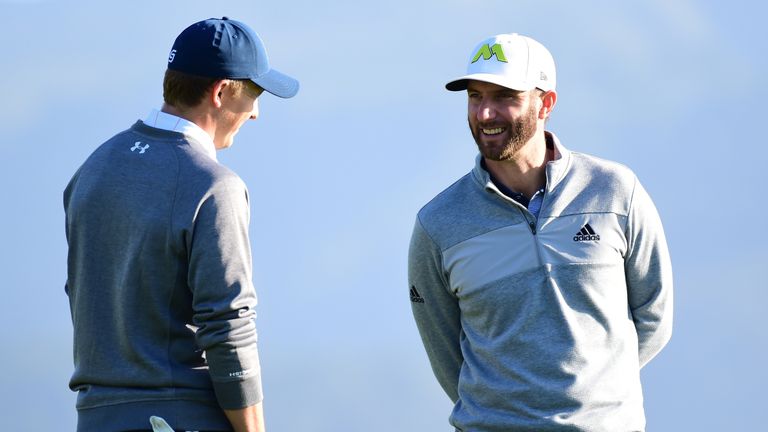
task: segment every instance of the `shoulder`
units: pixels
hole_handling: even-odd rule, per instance
[[[576,186],[580,189],[587,188],[596,193],[600,187],[608,187],[608,189],[633,187],[637,179],[631,169],[620,163],[577,151],[572,151],[562,145],[557,137],[552,132],[546,132],[549,141],[553,143],[561,153],[562,157],[550,163],[547,169],[548,182],[558,184],[562,180],[569,184]]]
[[[572,162],[572,169],[586,172],[597,178],[605,178],[614,181],[634,183],[636,177],[633,171],[625,165],[620,163],[584,153],[578,152],[571,152]]]
[[[620,163],[578,152],[570,152],[568,164],[563,176],[553,191],[553,195],[557,198],[552,209],[553,213],[596,212],[610,212],[622,215],[627,214],[637,182],[636,177],[632,170]]]
[[[199,146],[193,145],[188,137],[179,133],[172,132],[173,140],[166,143],[165,150],[171,152],[173,160],[167,162],[172,163],[177,167],[167,166],[168,170],[178,167],[178,183],[180,188],[196,190],[221,189],[235,189],[244,190],[246,186],[238,174],[199,149]]]
[[[211,159],[205,155],[199,154],[187,159],[183,154],[181,160],[182,170],[182,177],[179,181],[181,187],[185,185],[203,195],[203,197],[212,195],[219,196],[239,196],[243,195],[247,196],[247,188],[244,182],[239,175],[229,168]]]
[[[508,225],[520,222],[516,218],[516,213],[510,216],[509,204],[500,199],[486,189],[484,184],[476,177],[473,170],[437,195],[418,212],[417,223],[442,251],[468,239],[499,228]]]
[[[466,200],[468,194],[477,187],[471,173],[468,173],[439,193],[419,210],[418,217],[420,221],[428,223],[461,211],[458,207],[462,207]]]
[[[455,225],[458,215],[465,211],[465,205],[468,195],[472,194],[472,189],[478,187],[473,184],[475,182],[471,172],[459,178],[459,179],[439,193],[422,207],[417,213],[416,224],[423,230],[425,234],[435,242],[440,243],[439,238],[443,236],[451,225]]]
[[[634,172],[627,166],[617,162],[578,152],[571,152],[571,159],[568,174],[570,183],[583,184],[584,188],[595,194],[628,197],[632,194],[637,182],[637,178]]]

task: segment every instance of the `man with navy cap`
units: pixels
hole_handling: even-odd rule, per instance
[[[114,431],[147,430],[151,427],[188,431],[263,431],[262,389],[255,320],[256,296],[251,277],[251,254],[248,233],[250,213],[247,188],[239,177],[217,161],[216,151],[231,146],[235,135],[245,122],[258,117],[258,97],[264,91],[285,99],[296,95],[299,82],[271,68],[263,42],[246,24],[225,18],[200,21],[186,28],[177,38],[169,54],[163,86],[164,105],[96,149],[77,171],[64,191],[68,251],[67,287],[74,330],[74,370],[69,387],[77,393],[78,431]]]
[[[455,405],[448,421],[459,431],[640,431],[646,428],[639,371],[667,344],[672,331],[672,275],[669,255],[660,219],[650,198],[632,171],[622,165],[568,150],[545,126],[557,101],[555,64],[549,51],[536,40],[516,34],[501,34],[482,41],[470,54],[467,74],[447,83],[447,90],[468,92],[468,125],[479,151],[473,170],[434,198],[418,212],[409,250],[409,289],[414,317],[436,378]]]

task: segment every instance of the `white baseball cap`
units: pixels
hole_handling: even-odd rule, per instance
[[[474,80],[492,83],[515,90],[526,91],[536,88],[546,91],[555,90],[556,76],[554,60],[549,51],[541,44],[533,39],[514,33],[497,35],[482,41],[472,52],[467,69],[467,74],[448,82],[445,87],[451,91],[461,91],[467,89],[467,80]]]

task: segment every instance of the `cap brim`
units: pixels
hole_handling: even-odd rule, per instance
[[[296,95],[299,89],[299,83],[297,80],[274,69],[270,69],[267,73],[255,78],[251,78],[252,81],[261,87],[266,91],[276,96],[283,98],[290,98]]]
[[[531,85],[526,83],[512,82],[505,77],[494,74],[485,74],[480,73],[476,74],[471,74],[460,77],[448,82],[445,86],[446,89],[450,91],[462,91],[467,89],[468,83],[471,80],[486,82],[519,91],[527,91],[536,87],[535,84]]]

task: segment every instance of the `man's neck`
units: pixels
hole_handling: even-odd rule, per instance
[[[544,132],[536,135],[518,150],[512,159],[504,161],[496,161],[484,159],[485,166],[492,176],[507,188],[523,194],[529,199],[546,184],[546,164],[554,158],[554,149],[548,148]]]
[[[215,135],[215,126],[210,115],[201,107],[199,107],[182,110],[172,105],[165,103],[162,106],[161,111],[184,119],[194,123],[207,133],[212,139]]]

